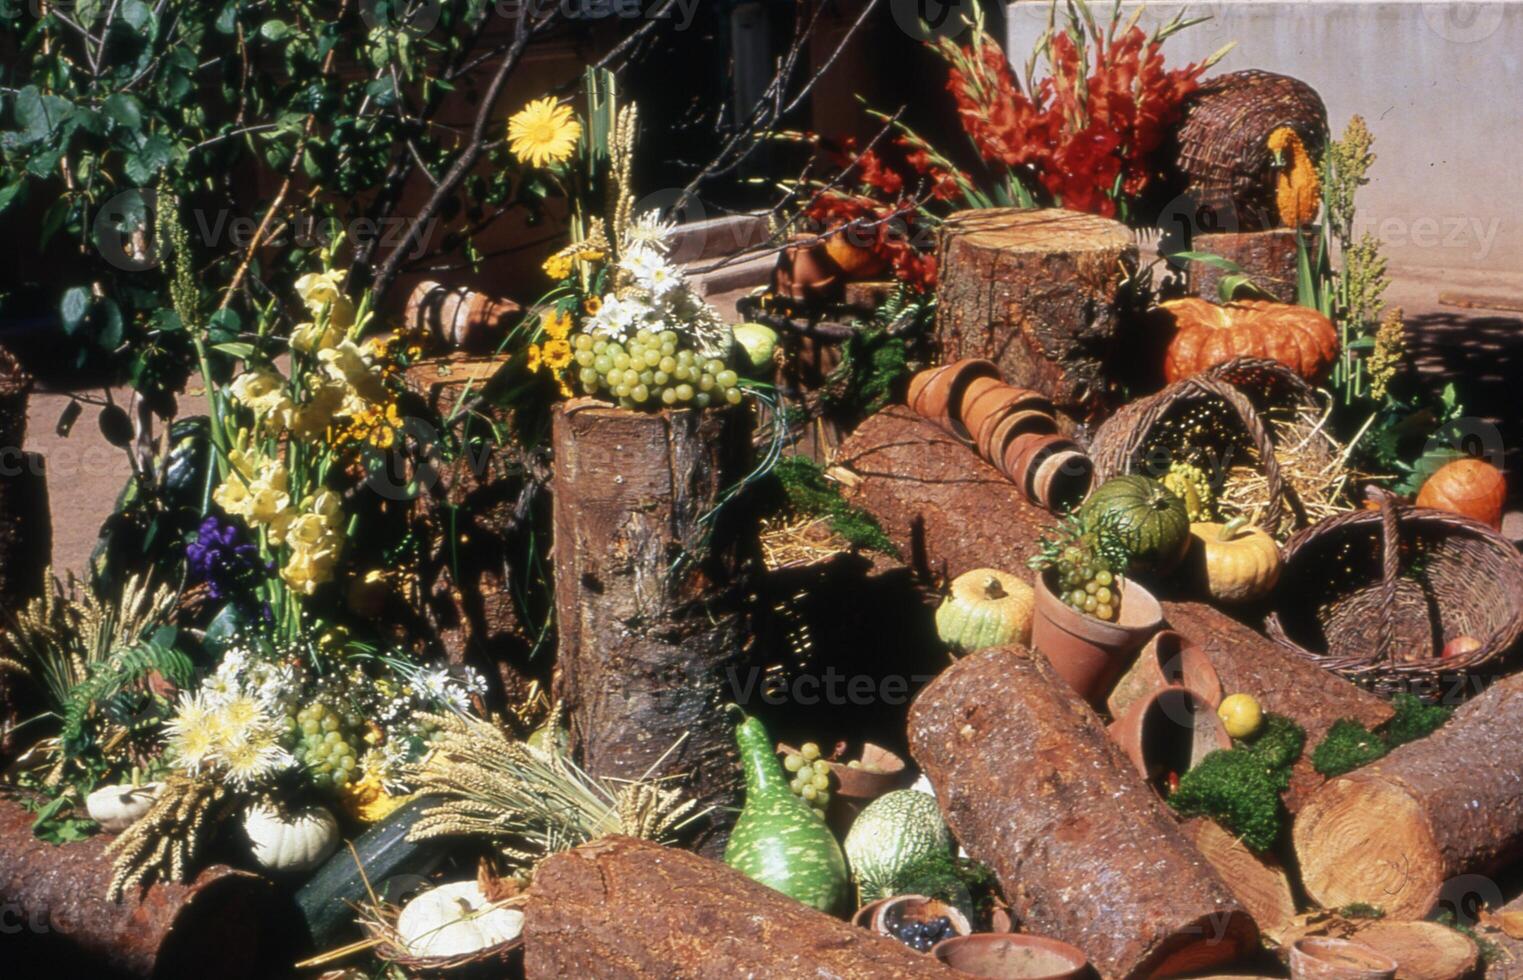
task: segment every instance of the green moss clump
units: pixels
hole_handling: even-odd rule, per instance
[[[841,496],[835,484],[825,478],[822,467],[812,459],[798,455],[782,457],[775,465],[772,471],[785,493],[788,507],[797,513],[826,519],[832,531],[854,546],[898,557],[898,550],[872,515],[847,503]]]
[[[1385,917],[1385,911],[1379,907],[1366,903],[1351,903],[1335,910],[1337,915],[1347,919],[1380,919]]]
[[[1427,705],[1411,694],[1397,694],[1392,698],[1395,715],[1374,733],[1351,719],[1344,719],[1335,723],[1313,753],[1312,763],[1317,772],[1329,778],[1347,773],[1378,760],[1395,747],[1427,736],[1445,723],[1453,713],[1451,708],[1439,705]]]
[[[1167,801],[1182,816],[1203,816],[1211,818],[1242,839],[1245,845],[1257,853],[1270,849],[1282,833],[1286,814],[1280,796],[1289,786],[1291,767],[1300,756],[1305,742],[1305,731],[1291,719],[1271,713],[1266,714],[1262,728],[1252,739],[1240,741],[1233,749],[1213,751],[1180,778],[1179,784]]]

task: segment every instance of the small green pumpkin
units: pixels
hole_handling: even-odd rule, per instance
[[[1013,574],[989,568],[981,568],[959,575],[951,584],[949,593],[936,612],[937,631],[942,641],[965,652],[1016,642],[1023,644],[1029,643],[1035,593],[1028,584]]]
[[[746,781],[746,801],[728,840],[724,862],[749,877],[818,910],[833,913],[842,910],[850,892],[844,855],[832,832],[804,800],[791,792],[786,776],[763,724],[754,717],[745,717],[737,727],[736,738]]]
[[[1131,556],[1128,572],[1132,574],[1164,573],[1173,568],[1183,557],[1190,543],[1190,521],[1184,501],[1157,481],[1141,475],[1121,475],[1108,480],[1093,492],[1081,507],[1080,517],[1085,527],[1090,529],[1105,528],[1115,535]]]
[[[912,789],[890,791],[869,803],[856,818],[846,836],[845,849],[852,875],[857,883],[862,903],[902,893],[909,878],[917,875],[917,870],[936,865],[950,866],[955,844],[934,796]]]

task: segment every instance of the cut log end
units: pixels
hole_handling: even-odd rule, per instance
[[[1238,839],[1215,822],[1205,818],[1196,818],[1183,822],[1182,830],[1226,884],[1235,897],[1247,910],[1263,932],[1272,936],[1280,935],[1294,923],[1297,910],[1288,874],[1272,856],[1257,856]]]
[[[1396,784],[1354,777],[1334,780],[1322,788],[1298,813],[1293,830],[1293,840],[1307,894],[1325,908],[1335,908],[1359,902],[1379,907],[1392,919],[1414,919],[1424,917],[1436,902],[1445,875],[1442,860],[1420,803]]]
[[[1124,225],[1099,215],[1056,209],[1024,210],[980,209],[957,213],[947,223],[947,228],[964,237],[967,243],[979,248],[1048,254],[1111,249],[1125,250],[1133,245],[1132,237]]]
[[[1479,962],[1479,948],[1473,940],[1458,931],[1435,922],[1417,921],[1389,921],[1381,920],[1357,930],[1354,939],[1395,960],[1398,965],[1396,980],[1457,980],[1472,975]]]

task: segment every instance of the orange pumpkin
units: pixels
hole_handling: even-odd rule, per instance
[[[1160,313],[1175,329],[1165,354],[1164,372],[1166,381],[1172,383],[1238,357],[1269,358],[1283,363],[1309,382],[1321,381],[1339,353],[1337,333],[1332,321],[1315,310],[1297,305],[1263,301],[1240,301],[1221,306],[1193,297],[1161,302]]]
[[[1421,488],[1417,497],[1418,506],[1439,509],[1469,517],[1495,528],[1500,528],[1506,493],[1505,478],[1495,467],[1479,459],[1463,458],[1446,464],[1431,475]]]

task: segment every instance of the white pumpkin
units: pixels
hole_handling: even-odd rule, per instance
[[[451,957],[472,954],[518,938],[523,929],[524,915],[518,908],[501,908],[486,898],[476,881],[463,881],[436,887],[417,896],[403,908],[397,920],[396,931],[410,955],[418,957]]]
[[[252,845],[254,859],[264,869],[277,872],[302,872],[316,867],[335,849],[339,841],[338,823],[329,811],[317,805],[282,814],[273,808],[262,804],[254,804],[245,812],[243,827]]]
[[[121,784],[111,785],[95,790],[86,797],[85,806],[87,815],[107,832],[120,833],[149,811],[162,784],[155,782],[141,785]]]

